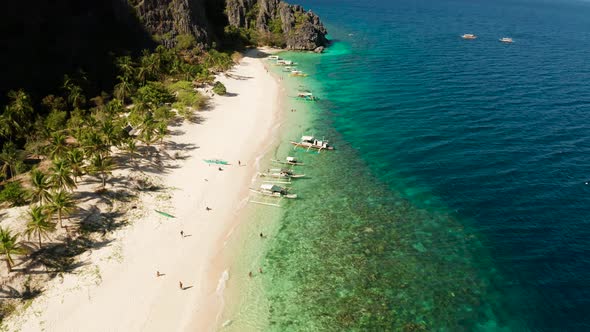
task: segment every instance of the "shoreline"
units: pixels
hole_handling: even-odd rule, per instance
[[[109,247],[84,254],[80,258],[94,268],[93,281],[85,271],[76,270],[76,274],[65,274],[61,281],[55,278],[49,283],[46,291],[21,313],[9,318],[5,323],[9,330],[32,331],[44,330],[73,331],[85,325],[85,331],[134,331],[188,330],[199,326],[198,330],[212,330],[218,322],[211,316],[207,321],[196,319],[214,311],[220,312],[221,302],[216,292],[219,275],[211,275],[216,269],[215,255],[226,246],[225,242],[241,219],[239,214],[248,196],[248,186],[254,174],[261,149],[267,151],[272,144],[271,134],[277,129],[279,86],[272,76],[265,72],[263,63],[253,50],[246,54],[240,63],[225,76],[217,78],[226,85],[229,95],[212,98],[212,111],[199,113],[204,119],[203,124],[183,124],[174,130],[180,133],[166,138],[168,144],[186,148],[188,156],[160,179],[169,190],[163,194],[143,195],[136,220],[131,227],[126,227],[119,232]],[[218,171],[218,165],[208,165],[201,160],[214,158],[226,159],[232,165],[220,167],[224,170]],[[167,219],[153,212],[154,208],[175,215],[175,219]],[[275,96],[275,102],[268,102],[270,96]],[[179,290],[179,282],[183,283],[184,290]],[[116,262],[107,258],[117,256]],[[157,278],[156,271],[163,274]]]

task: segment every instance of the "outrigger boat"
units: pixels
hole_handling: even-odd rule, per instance
[[[498,40],[502,42],[505,43],[513,43],[513,39],[509,37],[504,37]]]
[[[265,173],[259,173],[257,174],[261,177],[267,177],[285,179],[292,179],[301,178],[305,177],[305,174],[297,174],[292,171],[292,170],[282,168],[284,169],[270,169]]]
[[[278,60],[276,61],[280,60],[280,57],[275,55],[271,55],[266,58],[269,60]]]
[[[270,183],[265,183],[260,185],[259,189],[254,189],[250,188],[250,191],[261,195],[274,197],[279,198],[286,198],[293,199],[297,198],[297,195],[288,193],[288,188],[283,187]]]
[[[290,143],[297,147],[301,147],[305,148],[309,151],[310,149],[314,149],[319,151],[324,150],[334,150],[334,147],[328,144],[328,141],[324,140],[318,140],[314,138],[316,137],[310,136],[302,136],[300,142],[291,141]]]
[[[288,66],[283,68],[283,72],[289,72],[289,73],[294,70],[296,70],[296,67]]]
[[[295,166],[303,166],[306,164],[299,162],[295,157],[291,157],[289,156],[287,157],[286,157],[285,161],[275,160],[276,159],[271,160],[272,162],[280,164],[283,164]]]
[[[306,91],[301,91],[299,92],[298,93],[297,98],[303,99],[307,101],[316,101],[319,99],[313,95],[313,93]]]
[[[464,34],[461,36],[463,39],[467,39],[472,40],[477,38],[477,36],[473,34]]]
[[[293,70],[292,72],[291,70],[290,76],[300,77],[304,77],[309,76],[301,71],[297,70]]]
[[[291,66],[295,64],[293,61],[287,60],[277,60],[276,64],[280,66]]]

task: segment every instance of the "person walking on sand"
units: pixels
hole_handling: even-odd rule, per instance
[[[253,273],[250,271],[248,275],[251,279],[253,277]]]
[[[156,276],[159,277],[162,275],[159,271],[157,271]]]
[[[184,291],[183,284],[180,280],[179,283],[179,287],[182,291],[183,289]]]
[[[213,210],[207,206],[206,208],[206,212],[207,211]]]
[[[238,165],[241,166],[241,162],[242,161],[238,160]]]
[[[259,269],[258,269],[260,274],[264,273],[263,272],[262,268],[260,266]]]
[[[180,232],[181,237],[185,238],[184,237],[184,233],[182,229]]]

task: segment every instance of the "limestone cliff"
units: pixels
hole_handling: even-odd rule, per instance
[[[327,31],[316,14],[310,11],[305,11],[301,6],[288,4],[279,0],[227,0],[226,13],[230,25],[237,28],[253,29],[261,33],[279,33],[283,35],[284,47],[296,50],[313,50],[327,45],[327,41],[326,37]]]

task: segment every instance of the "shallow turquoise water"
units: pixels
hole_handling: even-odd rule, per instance
[[[588,161],[590,126],[590,64],[587,60],[590,49],[590,5],[583,2],[520,1],[487,3],[482,1],[340,1],[301,1],[327,20],[334,44],[326,55],[285,54],[285,58],[295,60],[310,77],[296,80],[322,98],[317,104],[305,104],[313,116],[304,132],[330,138],[338,148],[332,153],[310,154],[299,151],[297,155],[312,165],[304,170],[310,177],[293,186],[302,199],[289,205],[262,261],[265,267],[264,288],[269,300],[270,331],[413,330],[458,331],[590,330],[590,248],[587,244],[589,212]],[[476,41],[465,41],[458,37],[465,32],[479,35]],[[497,41],[506,35],[516,41],[508,46]],[[284,144],[277,154],[284,155],[290,148]]]

